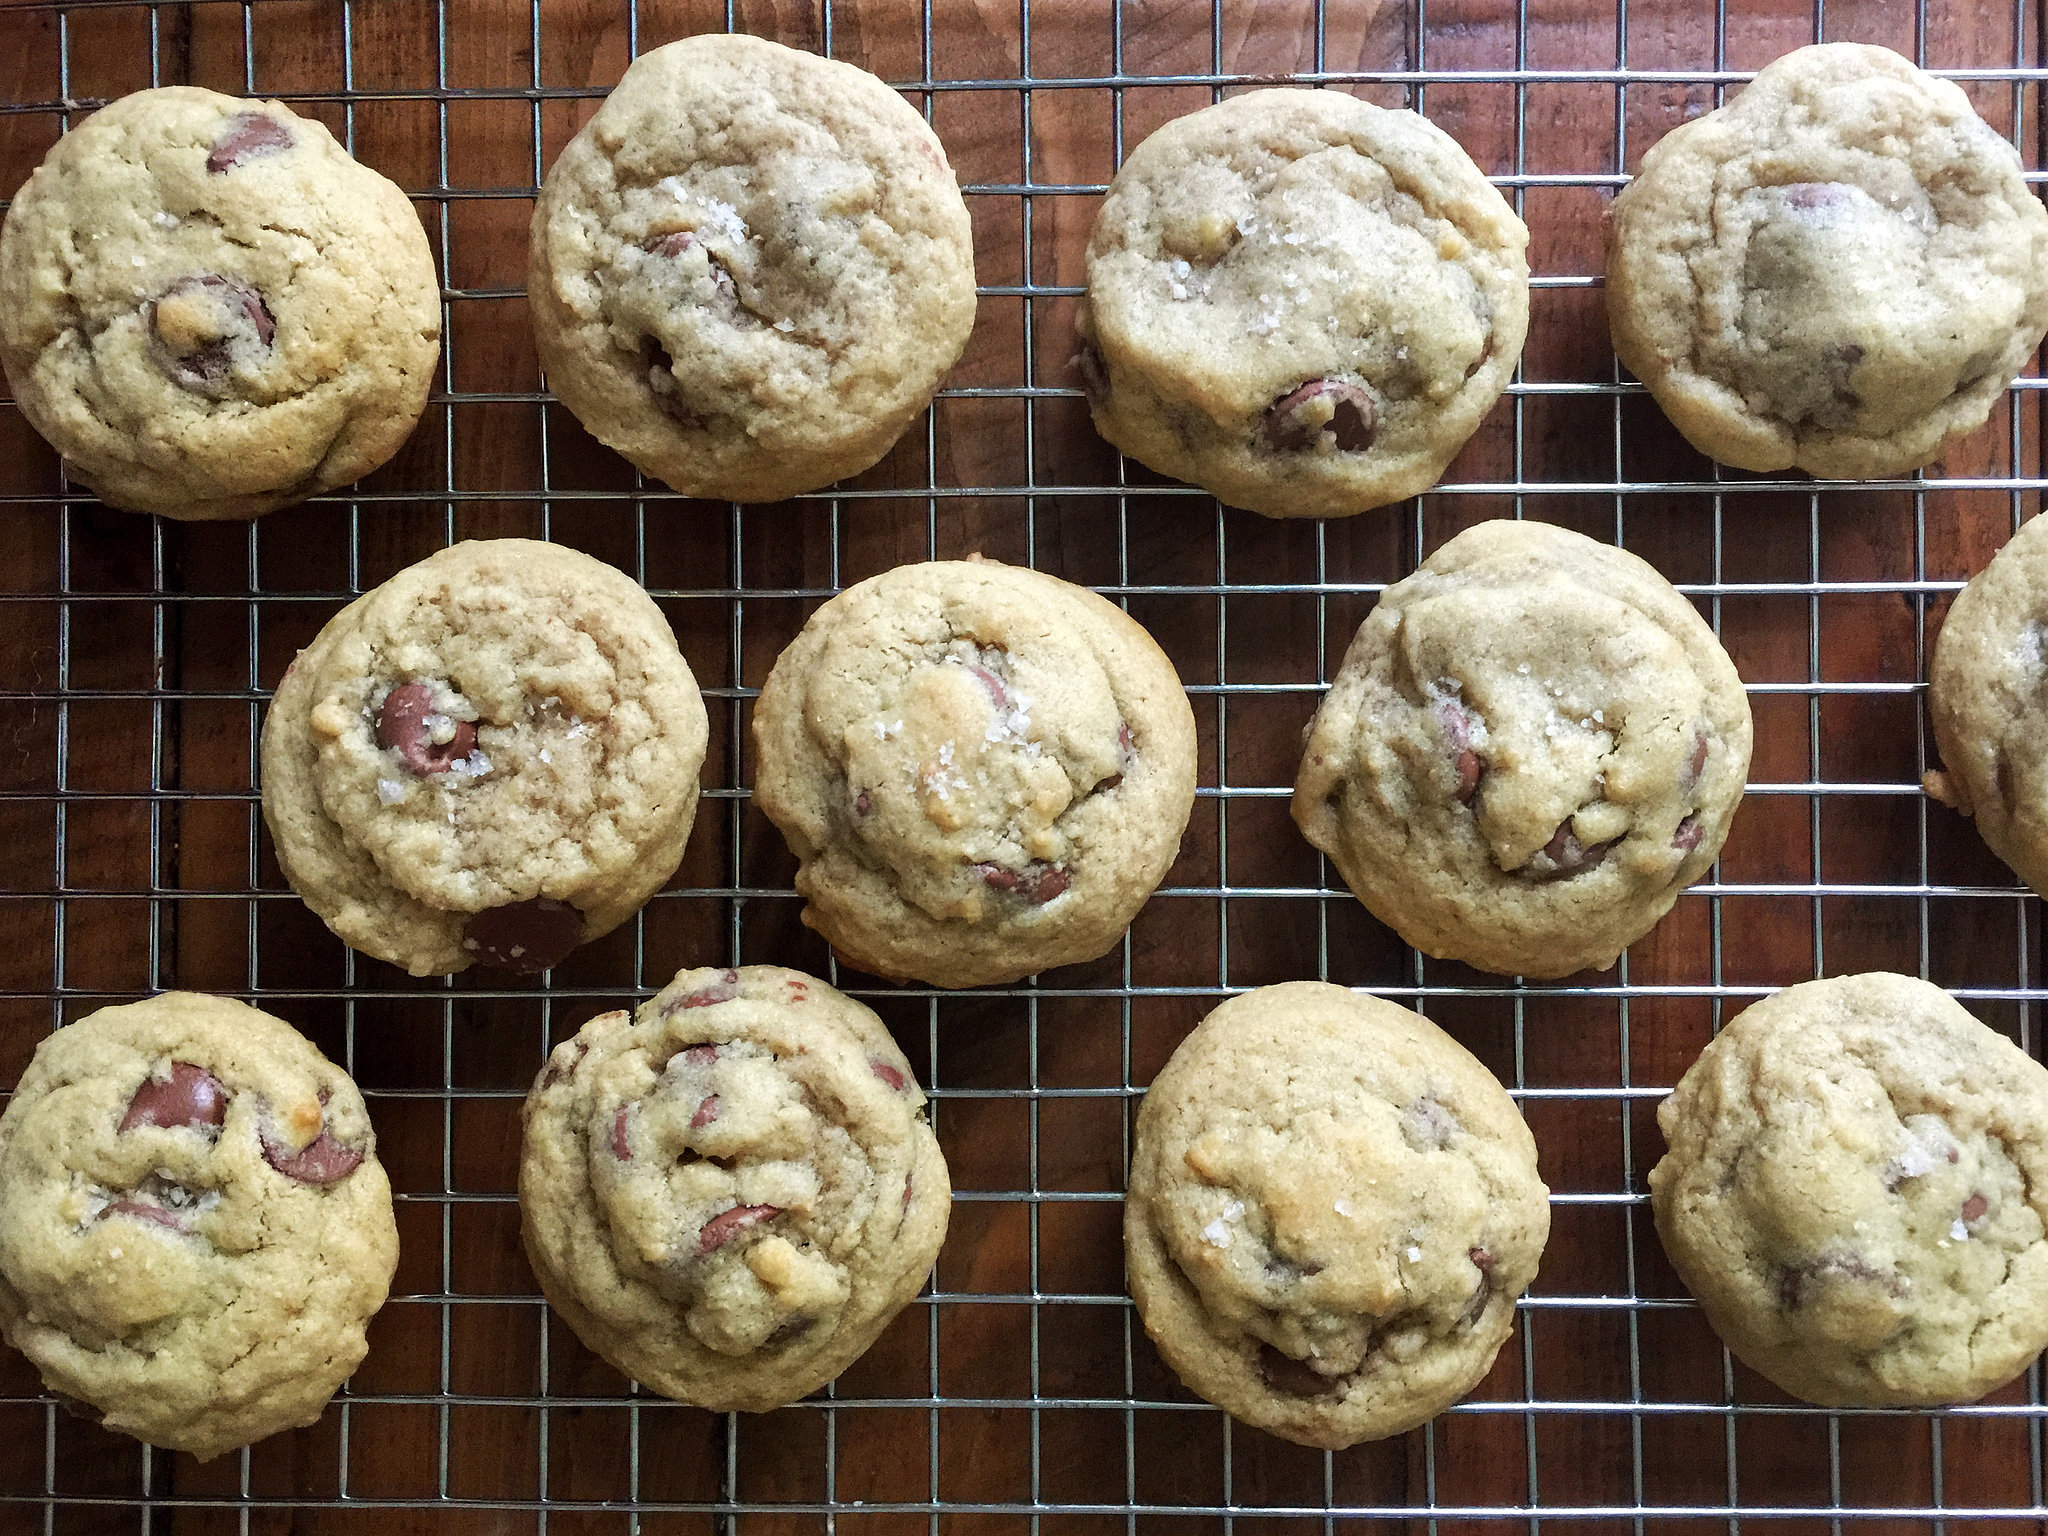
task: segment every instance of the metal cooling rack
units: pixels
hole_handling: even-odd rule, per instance
[[[561,476],[565,421],[539,392],[465,374],[463,312],[519,290],[453,280],[471,211],[535,192],[547,112],[603,91],[551,83],[549,47],[604,6],[513,5],[531,68],[523,83],[469,84],[455,60],[491,7],[457,0],[163,4],[0,5],[0,35],[55,67],[0,104],[0,122],[71,118],[117,12],[131,89],[185,76],[194,26],[239,34],[240,85],[330,116],[353,149],[359,113],[410,102],[437,134],[432,183],[409,185],[443,256],[446,345],[426,470],[244,527],[198,531],[105,515],[76,485],[30,463],[0,493],[4,711],[19,765],[0,778],[0,811],[19,848],[0,903],[12,939],[0,999],[21,1041],[107,1001],[178,983],[235,992],[303,1024],[365,1082],[398,1190],[407,1256],[365,1367],[319,1427],[201,1467],[70,1421],[12,1355],[0,1380],[0,1530],[637,1530],[950,1526],[985,1516],[1006,1529],[1344,1518],[1541,1519],[1909,1521],[2044,1517],[2041,1369],[1991,1403],[1942,1413],[1822,1412],[1773,1397],[1722,1354],[1656,1263],[1643,1192],[1651,1108],[1683,1064],[1650,1038],[1866,952],[1865,913],[1895,967],[1935,976],[2032,1050],[2040,999],[2036,904],[1920,796],[1930,751],[1918,708],[1930,617],[1967,572],[1928,553],[1954,528],[2010,530],[2040,493],[2040,378],[2017,382],[2002,439],[1950,477],[1848,489],[1637,462],[1654,407],[1622,376],[1516,378],[1495,457],[1378,523],[1385,551],[1347,523],[1278,530],[1123,463],[1081,480],[1039,474],[1051,413],[1076,398],[1043,345],[1079,288],[1034,242],[1034,218],[1103,186],[1037,178],[1034,104],[1098,101],[1120,161],[1130,100],[1166,86],[1222,93],[1272,78],[1226,59],[1251,21],[1292,31],[1317,82],[1424,109],[1487,88],[1514,113],[1502,187],[1542,234],[1544,196],[1625,183],[1643,93],[1689,93],[1696,111],[1748,77],[1747,30],[1780,10],[1634,2],[1635,15],[1707,28],[1711,57],[1646,68],[1629,1],[1544,8],[1404,0],[1372,24],[1395,43],[1382,68],[1340,69],[1325,53],[1340,2],[1209,6],[1207,66],[1148,72],[1125,41],[1171,6],[1112,5],[1105,72],[1034,71],[1031,0],[1014,15],[1014,74],[952,79],[935,66],[948,26],[985,23],[999,8],[896,7],[916,29],[918,71],[892,76],[924,109],[969,92],[1016,116],[1019,176],[969,184],[974,209],[1015,206],[1020,280],[981,289],[1022,309],[1021,344],[992,382],[949,388],[943,402],[1013,401],[1023,435],[1023,478],[977,485],[942,475],[936,415],[909,477],[806,497],[798,513],[687,509],[659,485],[582,489]],[[1773,730],[1804,736],[1803,766],[1753,784],[1745,820],[1767,817],[1808,871],[1718,869],[1680,908],[1681,947],[1587,982],[1529,988],[1387,948],[1325,865],[1273,855],[1293,755],[1264,749],[1276,708],[1304,719],[1370,599],[1462,520],[1522,512],[1570,519],[1655,557],[1674,519],[1693,539],[1681,583],[1734,643],[1793,638],[1751,689],[1762,751]],[[804,610],[877,564],[857,552],[876,518],[935,555],[1013,514],[1024,559],[1061,563],[1077,507],[1100,509],[1110,560],[1080,579],[1149,616],[1200,603],[1216,616],[1207,660],[1177,654],[1205,727],[1197,842],[1148,912],[1213,933],[1198,964],[1161,968],[1156,927],[1099,966],[962,997],[841,977],[819,950],[762,952],[755,935],[799,945],[785,865],[748,819],[742,732],[769,614]],[[548,988],[403,979],[339,950],[295,968],[322,941],[265,862],[253,792],[256,734],[278,645],[380,578],[394,508],[441,531],[565,531],[588,511],[625,508],[623,563],[671,608],[717,615],[684,638],[723,733],[686,875],[587,969],[565,968]],[[1307,925],[1313,972],[1417,1004],[1483,1051],[1536,1123],[1560,1228],[1501,1365],[1477,1398],[1392,1446],[1328,1455],[1283,1448],[1187,1396],[1152,1356],[1121,1289],[1114,1220],[1133,1106],[1167,1045],[1221,995],[1262,981]],[[606,1376],[548,1316],[517,1259],[505,1128],[541,1055],[603,1004],[655,989],[687,958],[807,962],[881,1007],[920,1062],[962,1188],[939,1276],[872,1356],[827,1394],[765,1419],[695,1414]],[[2040,16],[2020,0],[2001,55],[1933,59],[1996,106],[2039,182]],[[529,174],[489,186],[463,180],[451,116],[482,102],[526,107],[533,135]],[[1568,89],[1612,96],[1612,145],[1563,171],[1530,161],[1531,103]],[[1951,20],[1941,8],[1813,3],[1784,47],[1887,23],[1924,62]],[[1835,532],[1875,492],[1891,495],[1905,563],[1877,574],[1837,569]],[[463,451],[512,411],[540,436],[536,484],[471,480]],[[430,13],[431,84],[357,88],[396,13]],[[277,83],[257,63],[289,28],[339,21],[328,78]],[[1314,662],[1282,677],[1260,668],[1268,600],[1311,606]],[[760,541],[770,516],[801,516],[827,562],[794,582],[763,578]],[[1841,661],[1842,616],[1900,603],[1910,655]],[[1911,771],[1861,770],[1836,715],[1909,724]],[[1611,444],[1605,472],[1545,473],[1561,401]],[[689,583],[665,579],[661,552],[683,514],[708,520],[726,554]],[[790,37],[835,54],[892,8],[826,3]],[[314,518],[337,538],[311,584],[270,578]],[[1543,40],[1557,18],[1605,19],[1606,43],[1560,67]],[[1905,841],[1877,863],[1852,857],[1856,835],[1905,803]],[[687,28],[618,0],[628,55]],[[1597,288],[1598,277],[1543,265],[1531,348],[1547,326],[1545,295]],[[1755,570],[1748,551],[1803,526],[1792,569]],[[100,772],[112,740],[148,744],[127,784]],[[1095,1071],[1073,1068],[1077,1018],[1099,1029]],[[1786,947],[1811,961],[1761,977],[1754,952]],[[1065,1155],[1085,1143],[1112,1168],[1092,1186]],[[1560,1020],[1598,1039],[1557,1069]],[[1612,1137],[1612,1167],[1576,1174],[1591,1141]],[[1464,41],[1488,26],[1501,46],[1468,68]],[[221,854],[198,879],[177,863],[195,846]],[[999,1312],[1011,1324],[984,1350],[973,1325]],[[1039,36],[1076,6],[1038,0]]]

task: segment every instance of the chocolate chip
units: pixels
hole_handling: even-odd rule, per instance
[[[1468,1249],[1468,1260],[1483,1272],[1490,1272],[1497,1260],[1484,1246],[1476,1246]]]
[[[656,338],[647,335],[642,341],[642,354],[650,388],[660,409],[681,426],[694,429],[706,424],[707,418],[682,398],[675,379],[672,356]]]
[[[183,276],[166,287],[148,306],[145,317],[152,353],[160,367],[180,386],[211,398],[225,394],[238,343],[245,349],[272,346],[276,324],[261,294],[250,286],[215,273]]]
[[[1329,1395],[1339,1390],[1340,1383],[1317,1372],[1305,1362],[1296,1359],[1262,1341],[1259,1351],[1261,1373],[1267,1385],[1275,1390],[1297,1396],[1312,1397]]]
[[[621,1104],[615,1111],[610,1136],[610,1146],[615,1159],[621,1162],[630,1161],[632,1156],[628,1123],[630,1106]]]
[[[134,1095],[117,1129],[122,1133],[143,1125],[165,1127],[219,1127],[224,1121],[229,1094],[223,1085],[204,1069],[188,1062],[173,1061],[167,1079],[147,1079]]]
[[[858,817],[864,818],[872,814],[873,806],[872,799],[868,791],[862,791],[857,796],[854,802],[854,811]]]
[[[185,1230],[184,1223],[175,1212],[163,1206],[150,1202],[124,1199],[112,1202],[101,1213],[101,1219],[111,1216],[122,1215],[148,1221],[171,1230],[181,1232]]]
[[[677,1002],[668,1012],[713,1006],[732,1000],[739,995],[737,970],[726,969],[719,980],[692,991]],[[694,1047],[685,1055],[695,1060],[694,1052],[709,1049],[715,1058],[715,1047]]]
[[[1695,727],[1695,744],[1688,766],[1685,787],[1689,788],[1698,783],[1702,777],[1709,754],[1710,743],[1707,734],[1703,728]]]
[[[989,888],[1020,896],[1031,904],[1041,905],[1053,900],[1069,887],[1071,880],[1070,871],[1043,861],[1034,861],[1022,871],[1011,870],[992,863],[976,864],[975,868]]]
[[[684,1061],[691,1066],[707,1067],[715,1063],[718,1053],[718,1047],[710,1044],[700,1044],[686,1048],[681,1054]],[[686,1003],[677,1006],[695,1006]]]
[[[1679,823],[1672,840],[1673,847],[1689,853],[1698,847],[1704,836],[1704,828],[1697,813],[1688,815]]]
[[[226,173],[253,159],[277,154],[292,147],[295,138],[288,127],[269,115],[256,112],[240,112],[228,118],[221,133],[215,139],[206,161],[207,171],[216,174]]]
[[[422,682],[409,682],[393,687],[377,710],[374,735],[380,748],[396,751],[405,767],[416,776],[426,777],[447,773],[476,749],[477,727],[470,721],[456,719],[435,708],[436,689]],[[447,741],[436,742],[430,720],[450,731]]]
[[[260,1139],[265,1160],[279,1172],[298,1182],[322,1186],[336,1183],[354,1171],[363,1162],[364,1152],[336,1141],[323,1127],[319,1135],[304,1147],[294,1151],[265,1135]]]
[[[570,1078],[588,1053],[589,1047],[579,1040],[566,1043],[573,1048],[572,1053],[558,1061],[556,1057],[561,1056],[560,1048],[550,1058],[542,1074],[539,1086],[545,1088]]]
[[[794,1341],[810,1331],[818,1320],[803,1314],[796,1314],[786,1320],[771,1333],[761,1347],[772,1348]]]
[[[672,258],[681,255],[698,241],[694,231],[683,230],[653,239],[646,247],[652,254]]]
[[[1128,722],[1120,720],[1118,730],[1118,741],[1119,757],[1122,767],[1119,771],[1098,782],[1094,787],[1095,792],[1116,788],[1124,781],[1125,773],[1135,762],[1134,739]]]
[[[484,910],[471,916],[464,927],[463,948],[485,963],[521,974],[536,974],[556,966],[583,941],[583,915],[566,903],[543,897]]]
[[[1982,1193],[1972,1193],[1961,1206],[1961,1219],[1966,1225],[1975,1223],[1985,1215],[1988,1209],[1988,1200]]]
[[[903,1073],[890,1063],[879,1058],[870,1058],[870,1067],[875,1076],[892,1090],[900,1091],[906,1087],[907,1080]]]
[[[1787,1265],[1780,1271],[1777,1290],[1779,1305],[1786,1310],[1797,1310],[1803,1303],[1807,1287],[1814,1281],[1832,1276],[1876,1284],[1893,1298],[1905,1295],[1906,1281],[1894,1270],[1876,1268],[1856,1255],[1824,1255],[1800,1264]]]
[[[720,1108],[720,1096],[713,1093],[702,1100],[690,1122],[690,1129],[697,1129],[714,1122],[719,1118]]]
[[[698,1252],[700,1256],[712,1253],[738,1234],[779,1214],[780,1208],[770,1205],[740,1206],[736,1205],[718,1214],[705,1223],[699,1234]]]
[[[1454,691],[1439,691],[1435,706],[1435,714],[1454,753],[1453,764],[1457,778],[1456,797],[1461,803],[1468,803],[1476,792],[1484,769],[1483,761],[1471,746],[1476,715]],[[1455,689],[1457,684],[1439,684],[1439,689]]]
[[[1590,846],[1581,844],[1568,821],[1559,826],[1553,836],[1537,856],[1524,866],[1521,872],[1533,878],[1542,880],[1571,878],[1600,864],[1611,847],[1611,842],[1596,843]]]
[[[1483,1317],[1490,1299],[1492,1288],[1489,1274],[1482,1268],[1480,1278],[1459,1319],[1461,1326],[1474,1326]]]
[[[1377,431],[1377,409],[1370,394],[1362,386],[1348,381],[1326,378],[1309,380],[1274,402],[1265,413],[1263,431],[1267,445],[1275,450],[1294,451],[1320,447],[1326,433],[1331,447],[1343,452],[1363,452],[1371,447]]]

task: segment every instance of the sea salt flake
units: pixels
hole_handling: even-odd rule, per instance
[[[377,793],[380,803],[386,806],[394,805],[404,798],[404,787],[399,781],[381,778],[377,782]]]
[[[1355,1215],[1355,1211],[1351,1203],[1343,1199],[1339,1199],[1334,1202],[1333,1208],[1338,1215],[1349,1218]]]
[[[1411,1245],[1406,1250],[1406,1257],[1409,1263],[1419,1262],[1422,1256],[1422,1251],[1419,1246]]]
[[[152,222],[159,228],[168,230],[178,227],[180,220],[174,215],[166,211],[158,210],[152,217]]]
[[[1960,1220],[1956,1220],[1949,1231],[1951,1240],[1960,1242],[1968,1239],[1970,1235],[1966,1224]]]
[[[1232,1234],[1221,1219],[1216,1219],[1204,1228],[1201,1235],[1206,1243],[1218,1248],[1228,1248],[1232,1241]]]
[[[795,330],[795,323],[787,317],[783,317],[774,322],[774,329],[787,335]]]

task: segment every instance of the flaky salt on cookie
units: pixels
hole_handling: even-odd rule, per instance
[[[1712,1041],[1657,1111],[1669,1151],[1649,1175],[1657,1228],[1673,1264],[1733,1353],[1785,1391],[1823,1406],[1931,1405],[1974,1400],[2017,1375],[2048,1343],[2048,1072],[1939,989],[1913,977],[1873,972],[1792,986],[1748,1007]]]
[[[1548,1192],[1537,1176],[1535,1142],[1503,1087],[1474,1057],[1426,1019],[1397,1005],[1320,982],[1265,986],[1222,1003],[1184,1040],[1148,1090],[1138,1117],[1123,1230],[1130,1285],[1148,1334],[1187,1386],[1245,1422],[1302,1444],[1335,1449],[1408,1431],[1449,1406],[1482,1380],[1512,1328],[1516,1301],[1534,1278],[1549,1229]]]
[[[665,618],[646,592],[622,572],[577,551],[532,540],[460,542],[401,572],[333,617],[280,681],[263,726],[263,808],[283,872],[299,894],[347,944],[419,975],[456,972],[478,962],[526,973],[541,972],[631,917],[677,868],[693,821],[708,730],[702,699]]]
[[[966,343],[976,308],[970,219],[939,140],[914,108],[867,71],[745,35],[700,34],[641,55],[551,169],[534,207],[528,288],[540,356],[551,388],[595,437],[686,495],[772,501],[854,474],[879,461],[921,410]]]
[[[1196,483],[1231,504],[1272,516],[1341,516],[1404,499],[1433,484],[1499,396],[1519,360],[1528,322],[1527,230],[1460,147],[1425,119],[1324,90],[1255,90],[1165,124],[1132,152],[1110,186],[1089,241],[1078,366],[1098,432],[1152,469]]]
[[[765,1411],[806,1396],[852,1364],[921,1288],[945,1234],[950,1206],[949,1177],[910,1065],[873,1012],[820,980],[776,966],[686,970],[635,1013],[602,1014],[554,1050],[527,1099],[519,1192],[526,1249],[549,1300],[594,1352],[659,1393],[707,1408]]]
[[[248,101],[182,85],[136,92],[103,107],[63,137],[13,201],[0,234],[0,360],[22,413],[98,494],[115,506],[185,519],[248,518],[348,483],[384,463],[406,439],[424,407],[439,353],[439,278],[420,222],[400,188],[350,157],[322,124],[273,101]]]
[[[978,559],[902,566],[860,583],[821,606],[778,659],[755,706],[756,802],[797,852],[804,918],[851,963],[876,974],[955,987],[1012,980],[1044,969],[1094,959],[1112,948],[1173,862],[1193,803],[1196,743],[1192,711],[1171,663],[1138,623],[1099,595],[1035,571]]]
[[[318,1418],[331,1395],[366,1354],[365,1323],[384,1301],[398,1252],[391,1196],[362,1098],[350,1078],[283,1021],[230,999],[175,992],[94,1013],[43,1040],[0,1120],[0,1329],[37,1367],[47,1385],[111,1428],[203,1459]]]

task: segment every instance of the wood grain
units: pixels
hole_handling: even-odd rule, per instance
[[[450,289],[442,385],[413,441],[355,499],[279,512],[251,529],[153,525],[69,498],[56,463],[10,406],[0,407],[0,1072],[8,1082],[49,1027],[107,999],[178,984],[251,995],[308,1030],[370,1093],[382,1151],[401,1193],[403,1259],[345,1413],[206,1467],[53,1414],[18,1356],[0,1355],[0,1497],[53,1496],[57,1531],[627,1532],[629,1498],[657,1505],[832,1503],[834,1529],[863,1536],[938,1528],[873,1505],[1006,1505],[946,1511],[949,1532],[1127,1530],[1121,1513],[1230,1503],[1259,1535],[1300,1526],[1260,1509],[1365,1505],[1500,1513],[1434,1526],[1484,1528],[1529,1505],[2025,1508],[2033,1418],[1726,1414],[1725,1359],[1632,1201],[1660,1150],[1652,1107],[1748,990],[1841,970],[1920,969],[1953,986],[2016,988],[2037,983],[2039,908],[2016,897],[1805,894],[1816,881],[1863,887],[2012,886],[1964,823],[1911,790],[1928,750],[1914,692],[1950,585],[1983,567],[2035,494],[2010,490],[1757,491],[1712,471],[1639,393],[1544,391],[1617,379],[1595,280],[1602,269],[1601,210],[1617,178],[1669,127],[1714,105],[1708,79],[1567,82],[1439,76],[1609,67],[1708,76],[1753,68],[1812,38],[1814,6],[1735,0],[932,0],[929,40],[916,6],[733,0],[739,27],[868,66],[929,111],[970,194],[984,301],[953,387],[1064,387],[1084,242],[1118,147],[1213,99],[1204,77],[1428,69],[1415,89],[1397,79],[1346,85],[1382,105],[1419,104],[1492,174],[1510,179],[1540,277],[1522,378],[1433,493],[1414,505],[1322,526],[1268,522],[1118,465],[1077,397],[949,395],[855,491],[748,511],[647,496],[629,469],[542,396],[521,289],[534,176],[592,111],[634,50],[726,22],[718,0],[266,0],[73,7],[62,24],[78,108],[156,80],[301,99],[415,197]],[[252,745],[265,691],[328,615],[451,536],[544,534],[614,561],[657,591],[706,690],[714,743],[706,782],[747,784],[747,700],[821,593],[903,561],[975,550],[1106,587],[1195,587],[1129,597],[1197,693],[1204,787],[1283,789],[1315,694],[1252,687],[1326,680],[1379,585],[1486,517],[1524,512],[1629,544],[1700,597],[1757,695],[1755,783],[1720,868],[1737,893],[1687,898],[1628,958],[1626,972],[1577,979],[1633,994],[1577,995],[1556,986],[1507,995],[1489,977],[1417,959],[1332,885],[1278,797],[1204,795],[1168,887],[1139,917],[1127,964],[1141,988],[1242,986],[1309,975],[1388,989],[1479,987],[1425,1007],[1507,1080],[1530,1090],[1608,1090],[1526,1101],[1547,1176],[1565,1202],[1524,1324],[1476,1396],[1425,1432],[1324,1458],[1227,1422],[1171,1377],[1121,1302],[1118,1192],[1130,1101],[1215,995],[1139,995],[1126,1001],[1122,954],[1043,980],[1065,995],[872,998],[939,1093],[942,1137],[963,1199],[936,1276],[944,1302],[918,1304],[838,1384],[841,1408],[725,1419],[641,1397],[545,1313],[516,1242],[517,1099],[551,1039],[708,959],[773,960],[823,972],[824,948],[796,922],[791,859],[773,829],[741,798],[710,798],[669,892],[556,973],[552,995],[472,974],[444,990],[349,956],[284,886],[252,802]],[[1930,65],[2032,63],[2037,17],[1991,6],[1833,0],[1828,36],[1923,50]],[[0,4],[0,192],[11,192],[60,132],[58,12]],[[2014,395],[1944,466],[1949,476],[2035,477],[2041,469],[2035,392]],[[1981,110],[2039,160],[2039,87],[1969,86]],[[756,1509],[735,1519],[750,1532],[822,1532],[822,1514]],[[657,1510],[640,1530],[706,1533],[728,1516]],[[2038,1010],[2026,1002],[1973,1000],[1980,1017],[2017,1032]],[[0,1503],[0,1531],[44,1528],[40,1502]],[[1936,583],[1935,588],[1812,595],[1812,583]],[[1731,1400],[1785,1401],[1739,1366]],[[1865,780],[1879,795],[1814,795],[1799,786]],[[1136,1516],[1136,1525],[1183,1531],[1213,1516]],[[1891,683],[1898,692],[1831,692],[1815,684]],[[1773,1531],[1821,1532],[1827,1519],[1773,1521]]]

